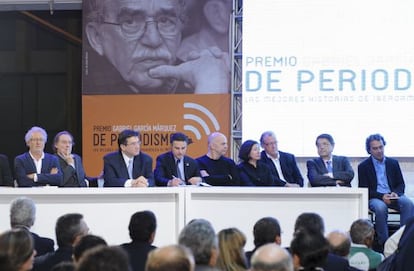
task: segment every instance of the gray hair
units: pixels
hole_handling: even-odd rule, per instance
[[[288,253],[286,249],[282,248],[274,243],[270,243],[272,244],[267,244],[262,246],[258,248],[252,256],[251,261],[251,271],[293,271],[294,267],[293,266],[292,256]]]
[[[21,227],[25,227],[29,230],[34,224],[36,213],[36,209],[35,204],[33,200],[27,197],[20,197],[15,199],[11,202],[10,209],[10,223],[12,228]]]
[[[367,219],[358,219],[352,223],[350,230],[350,235],[353,243],[358,244],[364,244],[366,239],[369,238],[373,238],[375,232],[373,224]]]
[[[180,234],[178,239],[178,243],[187,247],[191,250],[194,256],[196,264],[208,264],[210,260],[211,256],[211,251],[218,248],[218,243],[216,235],[214,230],[210,222],[204,219],[194,219],[187,224],[183,229]]]
[[[45,129],[42,128],[37,126],[33,126],[35,127],[30,128],[27,132],[25,136],[25,141],[27,145],[32,137],[33,133],[38,132],[40,132],[41,133],[45,143],[47,140],[47,134],[45,130]]]

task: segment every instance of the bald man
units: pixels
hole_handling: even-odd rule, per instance
[[[335,254],[342,257],[347,258],[350,252],[351,244],[351,240],[349,234],[343,231],[337,230],[335,230],[331,232],[326,237],[329,243],[331,253]]]
[[[287,251],[287,250],[274,243],[271,243],[264,245],[257,249],[253,255],[251,261],[251,271],[292,271],[294,270],[293,266],[293,262],[291,256]]]
[[[149,253],[146,265],[145,271],[194,271],[195,265],[195,261],[191,251],[187,248],[181,245],[171,245],[163,247],[154,250]]]
[[[213,132],[208,138],[208,153],[196,159],[199,165],[201,175],[205,182],[210,185],[217,186],[236,186],[240,185],[240,180],[238,170],[235,163],[232,159],[225,157],[228,147],[227,143],[227,139],[225,135],[219,132]]]

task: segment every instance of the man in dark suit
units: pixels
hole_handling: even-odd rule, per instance
[[[16,180],[19,187],[45,186],[46,185],[61,186],[63,179],[63,175],[61,171],[57,157],[44,151],[45,144],[47,140],[47,133],[43,128],[34,126],[26,133],[25,138],[26,143],[29,148],[29,151],[16,157],[14,163]]]
[[[33,267],[33,271],[50,271],[56,265],[62,262],[71,262],[74,260],[72,258],[73,248],[80,240],[83,236],[88,235],[89,229],[83,218],[83,215],[76,213],[70,213],[60,216],[58,219],[55,226],[56,238],[58,246],[57,250],[35,258]]]
[[[388,228],[387,224],[388,212],[388,208],[392,208],[401,211],[400,220],[401,225],[405,225],[408,219],[414,215],[414,209],[413,202],[404,195],[405,184],[401,170],[398,161],[384,155],[384,147],[386,143],[383,137],[379,134],[372,134],[366,140],[366,150],[370,156],[358,165],[358,171],[359,187],[363,187],[368,188],[369,196],[369,209],[375,213],[375,229],[378,236],[379,245],[383,246],[388,237]]]
[[[63,180],[62,187],[86,187],[87,185],[85,178],[85,173],[81,158],[80,156],[72,153],[72,148],[74,143],[73,136],[67,131],[62,131],[57,134],[54,139],[54,144],[53,148],[57,157],[59,161],[60,167],[63,173]]]
[[[14,185],[12,174],[10,168],[8,157],[6,155],[0,154],[0,186],[9,186],[13,187]]]
[[[144,271],[147,259],[148,253],[157,247],[152,245],[155,237],[156,227],[156,218],[154,213],[150,211],[142,211],[134,213],[131,217],[129,225],[129,235],[133,242],[121,244],[121,247],[127,252],[129,256],[129,260],[132,271]]]
[[[319,156],[319,158],[315,158],[307,161],[307,176],[312,187],[321,186],[344,186],[351,187],[351,182],[354,176],[354,172],[347,157],[332,155],[335,143],[332,136],[328,134],[320,134],[316,140],[316,145]]]
[[[10,207],[10,220],[11,228],[24,228],[28,230],[34,225],[36,214],[36,207],[34,202],[32,199],[25,197],[18,197],[11,202]],[[41,237],[35,233],[31,232],[33,238],[34,244],[34,248],[36,251],[36,256],[44,255],[46,253],[54,251],[54,242],[51,238]]]
[[[104,187],[146,187],[154,185],[152,166],[152,157],[140,151],[140,144],[141,144],[139,132],[127,129],[121,132],[118,137],[118,142],[119,150],[108,154],[104,156]]]
[[[289,153],[283,152],[278,150],[278,146],[276,136],[273,131],[267,131],[263,132],[260,138],[260,143],[263,150],[261,153],[261,161],[268,165],[271,170],[276,186],[295,187],[303,187],[303,178],[297,165],[296,160],[294,155]]]
[[[189,185],[197,185],[202,182],[199,167],[196,161],[190,157],[186,155],[187,148],[189,143],[188,137],[182,133],[173,133],[170,139],[171,151],[159,155],[156,160],[156,166],[154,171],[155,181],[157,186],[176,186],[188,184]]]

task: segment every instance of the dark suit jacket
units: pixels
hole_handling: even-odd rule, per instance
[[[273,179],[270,169],[266,164],[259,160],[256,167],[247,162],[243,162],[238,165],[238,168],[240,173],[241,185],[244,186],[275,186]]]
[[[52,239],[44,237],[41,237],[35,233],[31,232],[33,239],[34,243],[34,247],[36,251],[36,256],[40,256],[50,252],[53,252],[54,250],[54,242]]]
[[[121,151],[117,151],[108,154],[104,156],[104,187],[124,187],[126,181],[129,179],[128,170],[122,155]],[[133,175],[134,180],[140,176],[143,176],[148,179],[149,186],[154,186],[154,181],[152,169],[152,158],[148,155],[142,152],[141,152],[136,156],[134,157],[133,166]]]
[[[47,271],[51,270],[54,266],[62,262],[72,262],[72,247],[59,247],[56,251],[48,253],[44,255],[37,257],[35,257],[35,259],[32,271]]]
[[[37,175],[37,182],[35,182],[31,179],[26,176],[29,174],[36,173],[36,168],[33,160],[28,151],[16,157],[14,163],[16,178],[17,183],[19,187],[23,187],[42,186],[48,185],[57,186],[61,186],[63,180],[63,176],[57,157],[53,155],[48,153],[44,153],[44,157],[42,163],[41,173]],[[49,174],[53,167],[58,169],[58,174]]]
[[[341,180],[346,182],[341,186],[351,186],[351,182],[354,176],[354,172],[347,157],[333,155],[332,159],[333,173],[333,178],[322,175],[328,173],[324,162],[321,157],[312,159],[307,161],[307,175],[310,182],[313,187],[320,186],[336,186],[336,180]]]
[[[332,253],[329,253],[326,260],[325,264],[323,266],[323,270],[326,271],[347,271],[351,270],[348,260],[344,258],[339,256]]]
[[[68,164],[65,160],[58,155],[56,153],[56,157],[58,158],[60,166],[62,170],[63,174],[63,182],[62,186],[65,187],[86,187],[87,185],[85,181],[85,172],[83,167],[81,158],[79,155],[73,154],[75,166],[75,168],[74,168]]]
[[[155,182],[157,186],[167,186],[169,180],[173,178],[172,176],[178,176],[174,157],[171,151],[159,155],[156,159],[156,166],[154,172]],[[189,185],[188,180],[193,177],[201,177],[199,167],[197,162],[192,158],[188,156],[184,156],[184,174],[185,182]]]
[[[295,183],[303,187],[303,178],[297,165],[296,160],[294,155],[289,153],[279,151],[279,159],[281,168],[283,175],[286,179],[285,181],[281,180],[276,168],[273,162],[267,155],[264,149],[261,153],[261,161],[268,165],[270,169],[275,182],[275,186],[285,186],[286,181],[290,183]]]
[[[382,200],[383,194],[377,192],[377,178],[375,169],[372,160],[371,155],[370,157],[361,162],[358,166],[358,171],[359,187],[364,187],[368,188],[369,194],[369,199],[373,198],[377,198]],[[386,157],[385,164],[386,172],[389,186],[392,192],[396,193],[400,196],[404,194],[405,186],[404,180],[402,174],[398,161],[392,158]]]
[[[0,154],[0,186],[14,186],[13,178],[12,176],[8,158],[6,155]]]
[[[395,260],[396,261],[395,270],[402,271],[413,271],[414,261],[413,255],[414,247],[414,218],[412,218],[407,221],[406,226],[398,244],[398,253]]]
[[[125,243],[120,246],[128,253],[131,270],[132,271],[143,271],[145,270],[145,266],[147,259],[148,253],[152,250],[156,248],[156,247],[151,245],[151,244],[143,242],[133,242],[129,243]]]

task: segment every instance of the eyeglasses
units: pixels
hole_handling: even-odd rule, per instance
[[[265,146],[276,146],[277,145],[277,141],[273,141],[273,142],[264,143]]]
[[[143,35],[146,30],[147,24],[152,23],[156,24],[158,30],[161,35],[165,36],[170,35],[174,35],[178,33],[180,29],[180,21],[178,17],[174,15],[160,15],[155,18],[151,16],[147,17],[140,14],[130,14],[128,15],[124,15],[119,18],[118,22],[103,21],[102,23],[106,24],[119,26],[124,36],[134,38],[139,38]]]
[[[134,141],[136,142],[131,142],[124,145],[127,146],[131,146],[129,145],[136,146],[141,144],[141,141]]]

